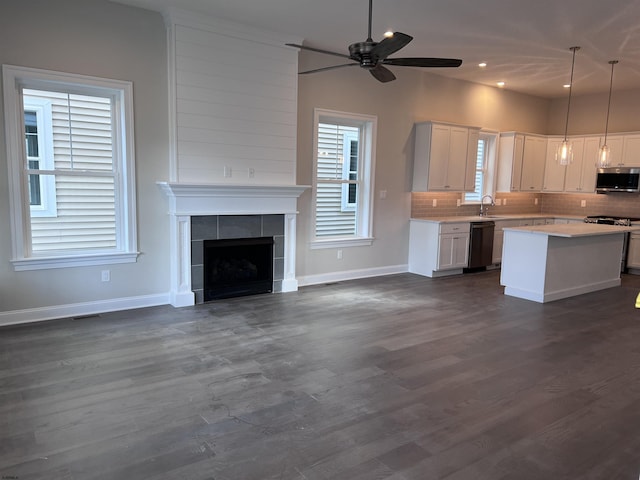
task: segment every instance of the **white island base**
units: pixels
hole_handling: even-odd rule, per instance
[[[505,228],[501,272],[501,285],[505,286],[504,294],[541,303],[547,302],[617,286],[621,283],[620,275],[621,259],[626,233],[632,228],[606,225],[588,224],[568,224]]]

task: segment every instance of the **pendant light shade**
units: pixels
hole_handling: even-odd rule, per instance
[[[568,99],[566,121],[565,123],[564,140],[559,146],[556,153],[556,161],[561,165],[565,166],[569,164],[573,161],[572,143],[568,141],[567,137],[570,107],[573,83],[573,79],[576,51],[580,49],[579,45],[569,48],[573,53],[569,89],[569,95]]]
[[[609,91],[608,105],[606,118],[605,131],[604,143],[600,148],[598,152],[598,156],[596,166],[601,168],[608,167],[611,162],[610,149],[607,143],[608,126],[610,109],[611,103],[612,87],[613,83],[613,76],[614,66],[619,62],[616,60],[612,60],[608,62],[611,66],[610,88]]]

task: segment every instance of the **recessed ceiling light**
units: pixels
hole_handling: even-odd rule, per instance
[[[384,37],[387,38],[393,37],[394,33],[393,31],[389,30],[384,33]]]
[[[478,67],[483,68],[485,68],[487,65],[487,63],[483,62],[481,63],[480,64],[479,62]]]
[[[499,81],[498,83],[497,81],[497,86],[501,88],[503,88],[505,86],[505,82],[503,81]]]

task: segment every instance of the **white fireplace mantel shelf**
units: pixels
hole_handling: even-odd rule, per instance
[[[196,184],[188,183],[156,182],[160,188],[170,200],[169,213],[176,215],[241,215],[264,214],[278,214],[297,213],[297,198],[306,190],[311,187],[307,185],[249,185],[227,184]]]
[[[194,295],[191,288],[191,217],[203,215],[261,215],[280,214],[285,216],[284,235],[284,277],[282,283],[282,292],[295,291],[299,287],[295,276],[297,199],[310,186],[300,185],[249,185],[227,184],[201,184],[157,182],[159,187],[169,199],[169,212],[171,219],[171,304],[177,307],[194,305]]]

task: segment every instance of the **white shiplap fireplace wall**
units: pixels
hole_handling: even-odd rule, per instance
[[[175,306],[193,305],[195,300],[191,288],[191,249],[190,218],[195,215],[260,215],[281,214],[285,215],[285,247],[283,291],[296,291],[295,261],[297,198],[308,187],[296,185],[297,87],[298,54],[296,49],[286,47],[284,43],[301,43],[301,39],[261,30],[179,10],[170,10],[164,15],[168,33],[171,166],[169,182],[157,182],[169,199],[169,214],[171,218],[171,303]]]

